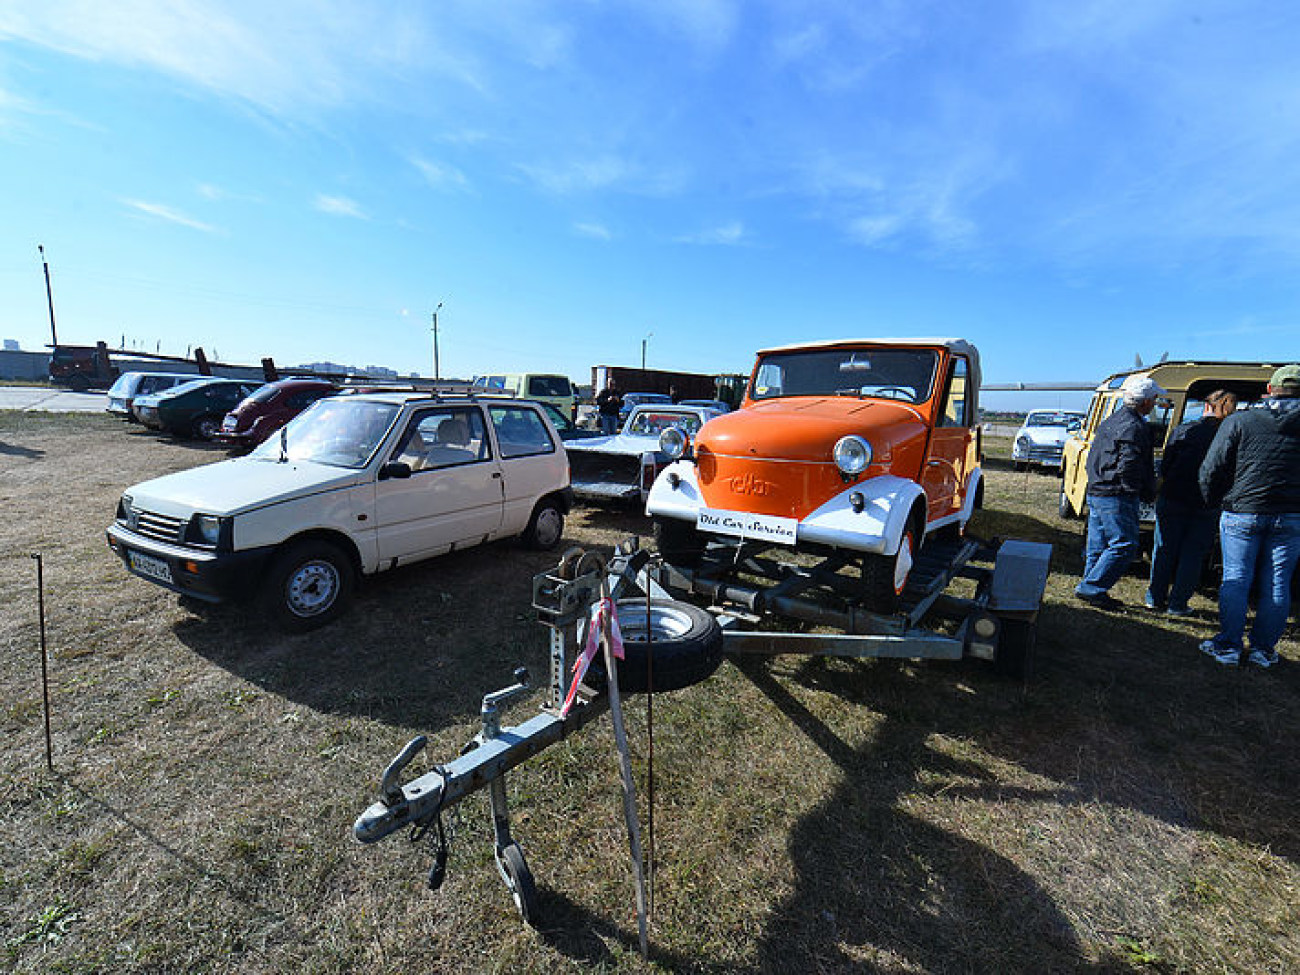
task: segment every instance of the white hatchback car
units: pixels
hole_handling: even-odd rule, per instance
[[[124,493],[107,533],[109,545],[132,573],[182,594],[213,602],[255,595],[285,628],[304,631],[331,621],[345,608],[357,578],[502,537],[521,535],[533,548],[550,549],[560,540],[571,501],[568,462],[559,437],[540,404],[406,393],[345,395],[319,401],[246,456],[135,484]]]
[[[1029,413],[1015,437],[1012,452],[1013,465],[1018,470],[1034,465],[1060,470],[1065,441],[1075,432],[1080,429],[1085,415],[1081,412],[1058,410],[1034,410]]]

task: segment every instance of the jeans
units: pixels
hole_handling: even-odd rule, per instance
[[[1095,596],[1107,592],[1119,579],[1139,550],[1140,503],[1136,495],[1114,496],[1088,496],[1088,516],[1084,574],[1075,592],[1083,596]]]
[[[617,414],[599,414],[600,428],[602,434],[607,435],[615,435],[618,431],[618,422],[619,418]]]
[[[1162,497],[1156,504],[1156,524],[1148,592],[1157,607],[1167,605],[1176,609],[1185,609],[1200,579],[1204,559],[1211,546],[1219,516],[1218,511],[1189,506]]]
[[[1266,654],[1271,653],[1285,629],[1290,606],[1291,578],[1300,557],[1300,513],[1272,514],[1245,514],[1224,511],[1220,519],[1220,540],[1223,558],[1223,578],[1219,593],[1220,632],[1213,639],[1220,648],[1242,649],[1249,597],[1257,568],[1262,575],[1254,623],[1250,633],[1251,647]]]

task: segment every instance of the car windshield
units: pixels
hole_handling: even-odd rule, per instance
[[[314,404],[254,450],[250,457],[271,462],[304,461],[359,470],[366,465],[384,438],[401,408],[393,404],[350,400],[324,399]]]
[[[848,396],[893,399],[919,404],[930,398],[938,357],[937,351],[923,349],[838,349],[775,352],[760,358],[749,395],[755,400],[794,396]]]
[[[669,427],[678,427],[688,434],[694,436],[703,424],[696,412],[656,410],[639,411],[630,419],[625,433],[635,435],[656,437]]]
[[[1072,424],[1079,422],[1080,418],[1077,414],[1052,412],[1036,413],[1029,414],[1025,422],[1025,426],[1054,427],[1068,427]]]

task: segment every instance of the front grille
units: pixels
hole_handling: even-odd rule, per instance
[[[1049,445],[1045,446],[1034,446],[1030,448],[1028,459],[1035,462],[1044,463],[1059,463],[1062,457],[1063,449],[1062,445]]]
[[[183,537],[185,522],[181,519],[141,510],[136,512],[132,528],[140,535],[160,541],[174,544],[183,543]]]

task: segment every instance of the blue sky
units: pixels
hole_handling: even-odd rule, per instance
[[[36,349],[50,341],[38,242],[50,258],[61,341],[119,343],[180,353],[193,344],[235,362],[324,360],[432,372],[431,313],[438,302],[442,375],[554,370],[584,381],[596,363],[647,365],[712,372],[747,372],[757,347],[850,336],[958,335],[980,346],[986,381],[1095,381],[1141,357],[1300,358],[1300,6],[1288,3],[1101,0],[1026,3],[839,0],[601,0],[417,3],[0,0],[0,335]]]

